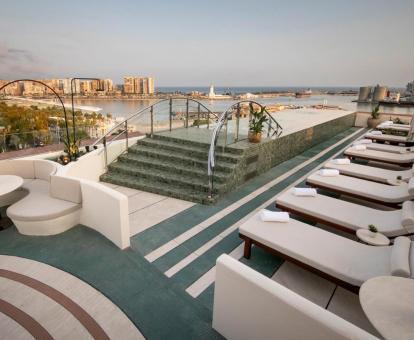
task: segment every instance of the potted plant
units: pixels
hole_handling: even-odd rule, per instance
[[[369,128],[375,128],[380,122],[379,115],[379,104],[372,110],[371,115],[371,116],[372,117],[368,118],[367,124]]]
[[[373,238],[374,237],[375,237],[378,231],[376,227],[372,224],[371,223],[368,227],[368,235]]]
[[[264,126],[264,124],[269,120],[266,116],[266,109],[263,105],[258,111],[254,110],[252,103],[250,106],[250,115],[251,119],[249,123],[249,127],[248,138],[249,142],[254,143],[258,143],[261,141],[262,133]]]

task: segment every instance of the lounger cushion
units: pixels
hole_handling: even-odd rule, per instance
[[[243,224],[239,229],[240,233],[269,247],[279,252],[319,270],[338,278],[355,286],[359,286],[370,278],[383,275],[390,275],[391,246],[379,247],[369,246],[337,235],[293,219],[286,223],[261,222],[259,212]]]
[[[34,165],[34,170],[35,178],[44,180],[49,181],[50,181],[50,176],[54,174],[56,174],[55,173],[57,169],[57,163],[51,162],[53,161],[39,160],[35,160],[33,161]]]
[[[72,202],[78,204],[82,203],[82,199],[81,186],[79,180],[73,178],[57,176],[51,176],[51,180],[50,191],[51,196],[55,198]]]
[[[405,201],[402,206],[401,225],[405,227],[410,227],[414,226],[414,202],[412,201]]]
[[[276,205],[285,207],[288,211],[290,209],[307,215],[315,220],[321,221],[326,221],[334,224],[339,225],[356,232],[358,229],[363,228],[367,229],[369,224],[374,224],[380,232],[390,237],[403,235],[407,233],[407,229],[401,225],[401,211],[397,210],[387,211],[375,209],[361,205],[319,194],[314,197],[298,197],[293,195],[293,188],[291,188],[276,197]]]
[[[409,277],[411,276],[410,265],[410,259],[409,261],[410,254],[411,240],[407,237],[397,237],[394,242],[391,253],[390,265],[391,269],[391,274],[394,276]]]
[[[11,206],[7,209],[7,214],[12,220],[27,221],[42,221],[60,217],[75,211],[81,207],[79,204],[59,199],[54,198],[49,195],[49,182],[37,179],[27,184],[27,188],[31,193],[24,198]]]

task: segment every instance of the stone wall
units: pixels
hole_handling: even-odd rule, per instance
[[[228,191],[250,179],[265,172],[271,168],[305,151],[313,146],[322,142],[349,128],[353,127],[355,122],[355,113],[350,114],[300,131],[272,140],[266,140],[259,144],[253,144],[243,152],[243,156],[234,172],[232,178],[227,187]]]

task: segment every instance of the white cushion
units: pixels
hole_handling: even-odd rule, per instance
[[[401,225],[405,227],[412,226],[414,225],[414,202],[412,201],[407,201],[403,203],[402,208],[401,221]]]
[[[51,161],[43,160],[34,160],[34,168],[35,178],[44,180],[49,181],[50,181],[50,176],[54,174],[56,174],[55,173],[57,169],[57,163],[55,163]]]
[[[394,240],[394,244],[392,248],[390,262],[390,266],[392,276],[409,277],[411,275],[409,259],[410,254],[411,240],[407,237],[398,237]]]
[[[19,176],[23,178],[31,178],[31,179],[35,178],[34,164],[34,160],[12,160],[11,162],[13,169],[13,175]]]
[[[74,178],[57,176],[53,175],[51,178],[50,193],[52,197],[68,201],[79,204],[82,202],[82,197],[81,188],[79,180]]]

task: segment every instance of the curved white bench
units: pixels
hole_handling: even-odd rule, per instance
[[[60,233],[70,228],[79,223],[80,213],[82,198],[80,184],[78,180],[54,175],[61,166],[57,163],[45,160],[9,160],[0,162],[0,174],[7,174],[20,176],[24,179],[24,183],[21,189],[11,193],[2,197],[0,201],[0,206],[10,205],[6,212],[20,233],[27,235],[52,235]]]

